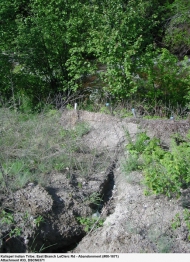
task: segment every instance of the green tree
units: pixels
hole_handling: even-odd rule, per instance
[[[190,42],[190,34],[189,30],[190,24],[190,2],[187,0],[175,0],[171,5],[171,15],[168,20],[166,25],[165,42],[165,43],[172,52],[177,54],[180,58],[181,58],[185,57],[183,56],[189,54]]]
[[[66,90],[69,88],[75,89],[74,83],[69,81],[79,79],[81,75],[89,71],[90,65],[85,59],[84,54],[88,53],[88,48],[87,44],[88,40],[88,31],[90,27],[90,21],[89,8],[82,3],[71,0],[66,2],[62,0],[48,2],[39,0],[33,2],[31,6],[31,13],[33,14],[26,18],[22,16],[18,19],[18,26],[19,36],[17,39],[19,52],[22,52],[23,63],[25,63],[26,70],[40,77],[49,85],[49,89],[54,92]]]
[[[49,1],[39,0],[24,1],[4,0],[0,4],[0,37],[1,61],[2,67],[0,71],[1,87],[1,94],[5,100],[13,98],[14,105],[21,105],[23,100],[28,98],[31,105],[35,105],[46,100],[47,96],[61,92],[63,97],[72,92],[79,90],[85,77],[95,72],[98,62],[106,65],[107,70],[102,75],[104,82],[103,91],[111,95],[118,100],[132,98],[137,99],[162,100],[167,103],[171,99],[173,103],[182,102],[189,89],[189,81],[181,81],[182,77],[187,76],[189,71],[186,63],[185,68],[187,69],[184,74],[184,69],[179,72],[176,66],[177,60],[163,48],[163,37],[165,32],[165,42],[174,47],[182,41],[183,34],[179,34],[178,29],[183,25],[188,26],[188,9],[185,5],[186,1],[148,0],[127,1],[123,0],[83,0],[79,1],[73,0],[53,0]],[[176,95],[180,87],[180,95],[179,100]],[[170,64],[170,74],[167,73],[167,69]],[[188,47],[188,38],[184,43]],[[168,20],[169,27],[165,28]],[[173,91],[174,95],[170,95]]]
[[[115,1],[104,1],[101,3],[102,9],[100,30],[98,27],[99,33],[97,31],[97,39],[99,36],[99,41],[97,41],[97,50],[100,50],[100,62],[107,64],[107,71],[104,77],[105,82],[109,84],[105,89],[112,93],[118,98],[125,98],[137,93],[138,87],[137,82],[133,79],[138,73],[140,68],[149,63],[145,58],[149,57],[153,58],[157,44],[157,38],[161,37],[162,33],[160,27],[166,16],[162,14],[166,7],[166,1],[144,1],[140,0],[136,1],[125,1],[117,0]]]
[[[5,35],[1,40],[0,47],[7,53],[14,53],[14,59],[19,65],[20,70],[16,70],[16,76],[17,80],[15,84],[20,93],[29,96],[34,101],[41,100],[50,94],[54,94],[58,92],[66,92],[70,89],[75,91],[80,84],[81,77],[93,71],[94,66],[92,60],[88,58],[94,54],[90,43],[91,34],[89,32],[92,27],[96,17],[94,14],[94,6],[88,1],[78,1],[70,0],[66,1],[60,0],[45,1],[39,0],[33,0],[29,2],[22,0],[16,3],[12,0],[10,0],[5,3],[1,3],[1,20],[5,21],[1,29],[1,33]],[[5,89],[10,90],[10,85]],[[10,12],[13,15],[9,16]]]

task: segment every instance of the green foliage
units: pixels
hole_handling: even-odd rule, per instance
[[[98,228],[103,226],[104,220],[99,218],[87,217],[77,217],[77,221],[82,225],[84,226],[84,231],[87,232],[91,231],[92,229],[94,230]]]
[[[189,234],[188,238],[190,241],[190,211],[188,209],[184,209],[183,215],[185,222],[186,225],[189,232]]]
[[[165,39],[164,39],[169,48],[172,52],[178,52],[179,57],[182,57],[187,54],[190,46],[190,38],[189,31],[188,29],[190,25],[189,14],[190,5],[189,1],[183,0],[174,0],[170,7],[171,12],[171,16],[166,28]]]
[[[27,2],[23,0],[16,1],[10,0],[0,3],[0,20],[4,21],[0,26],[1,38],[0,43],[1,51],[1,60],[2,66],[0,71],[1,85],[1,93],[4,99],[11,99],[17,97],[22,99],[23,95],[29,99],[33,108],[41,101],[45,102],[46,98],[51,95],[61,91],[64,97],[70,89],[75,90],[80,84],[80,80],[82,76],[93,72],[96,64],[87,58],[94,51],[90,40],[91,36],[89,32],[97,21],[96,17],[90,3],[85,0],[86,4],[70,0],[66,2],[62,0],[58,1],[45,2],[41,0]]]
[[[113,94],[118,99],[129,97],[137,94],[138,85],[134,78],[140,69],[148,65],[150,59],[155,49],[154,44],[153,46],[154,38],[161,33],[159,26],[164,18],[165,14],[163,16],[163,9],[167,7],[155,1],[128,1],[127,3],[123,1],[118,0],[102,4],[103,12],[101,22],[101,30],[96,36],[104,41],[99,41],[97,49],[101,49],[100,61],[107,65],[107,70],[103,77],[104,81],[109,84],[104,89]]]
[[[12,213],[9,213],[3,210],[1,213],[0,217],[1,219],[1,223],[4,223],[10,225],[14,224],[14,217]]]
[[[110,111],[108,107],[104,106],[102,106],[99,111],[102,113],[106,114],[110,114]]]
[[[177,146],[175,142],[173,142],[171,148],[170,152],[166,152],[159,147],[155,147],[153,151],[148,153],[146,150],[143,156],[144,159],[148,158],[149,165],[145,166],[144,171],[145,179],[145,183],[155,194],[163,193],[170,197],[172,193],[177,193],[175,194],[180,195],[180,189],[189,185],[190,179],[189,167],[188,159],[190,155],[190,150],[189,143],[184,143]]]
[[[123,164],[123,171],[127,174],[128,174],[133,171],[138,170],[142,168],[142,162],[140,156],[145,149],[148,142],[150,138],[147,136],[145,132],[140,132],[137,134],[135,140],[131,139],[130,135],[127,131],[126,133],[128,143],[126,147],[126,148],[129,153],[127,159]]]
[[[173,219],[171,225],[172,229],[174,230],[181,226],[181,222],[179,213],[177,213]]]
[[[163,48],[158,52],[155,53],[151,59],[147,57],[145,61],[146,65],[141,68],[138,73],[140,77],[137,81],[139,87],[141,86],[142,91],[145,92],[145,97],[150,100],[155,101],[162,100],[166,104],[171,106],[175,106],[179,103],[180,105],[185,106],[188,101],[189,101],[186,96],[188,92],[190,85],[189,72],[190,68],[188,64],[187,57],[186,57],[181,61],[181,65],[179,67],[177,57],[171,54],[167,49]],[[141,92],[139,89],[139,93]]]
[[[142,154],[146,147],[148,143],[148,142],[150,139],[145,132],[140,132],[140,134],[139,132],[133,142],[128,132],[127,134],[127,138],[129,143],[128,142],[127,148],[129,151],[131,155],[138,155],[138,157],[141,153]]]
[[[159,140],[155,138],[151,139],[147,137],[145,133],[141,133],[143,134],[138,136],[135,142],[131,141],[127,146],[128,150],[132,157],[136,156],[137,157],[141,158],[141,166],[144,176],[144,184],[149,188],[145,192],[147,195],[150,191],[156,194],[165,194],[170,197],[173,194],[180,196],[181,188],[188,187],[190,182],[190,165],[188,160],[190,156],[190,144],[189,140],[178,145],[176,143],[173,139],[170,150],[166,151],[161,148]],[[139,166],[136,164],[134,168]],[[129,163],[127,161],[126,165]],[[129,162],[130,164],[130,157]]]
[[[39,216],[35,219],[34,218],[34,223],[38,228],[43,221],[44,223],[44,219],[41,215]]]
[[[184,221],[187,229],[189,233],[188,232],[188,237],[187,237],[190,242],[190,211],[187,209],[185,209],[183,210],[183,214],[182,219],[179,214],[179,213],[176,214],[172,221],[171,226],[173,230],[177,230],[176,229],[181,227],[182,225],[182,221]]]
[[[84,200],[88,202],[89,202],[89,203],[94,205],[98,207],[102,201],[102,196],[101,198],[100,194],[95,192],[96,193],[93,193],[88,197]]]
[[[21,235],[22,231],[23,230],[19,227],[17,225],[14,219],[14,213],[7,212],[4,210],[3,210],[0,215],[0,221],[1,225],[8,225],[10,229],[8,235],[9,236],[8,240],[13,237],[16,237]]]
[[[1,214],[0,215],[0,224],[1,226],[5,225],[7,227],[7,231],[8,231],[7,235],[3,237],[6,239],[7,242],[10,238],[21,236],[25,229],[25,227],[33,227],[34,225],[37,227],[41,226],[40,225],[44,220],[44,218],[40,215],[38,216],[33,220],[30,219],[30,215],[28,212],[24,213],[17,213],[16,216],[20,215],[20,219],[19,221],[17,220],[16,222],[14,215],[15,217],[15,213],[13,211],[9,212],[2,210]]]
[[[129,173],[133,171],[138,170],[141,168],[139,161],[139,157],[136,155],[130,155],[126,158],[128,159],[123,163],[122,167],[124,172],[128,175]]]
[[[9,232],[10,239],[12,237],[16,237],[21,235],[22,231],[22,229],[18,227],[17,227],[13,229]]]
[[[111,94],[114,100],[131,98],[142,101],[146,99],[152,102],[161,100],[165,103],[175,104],[180,103],[185,104],[189,102],[189,68],[187,64],[180,68],[176,65],[177,60],[165,49],[159,49],[165,31],[165,41],[174,46],[182,44],[189,45],[188,26],[189,22],[188,18],[189,14],[187,0],[164,1],[146,0],[128,1],[120,0],[100,1],[96,0],[92,1],[54,0],[48,2],[41,0],[29,1],[21,0],[17,1],[10,0],[0,2],[0,20],[4,22],[0,24],[1,37],[0,42],[1,53],[0,58],[0,86],[2,99],[1,103],[10,102],[15,108],[19,108],[24,112],[32,110],[40,110],[46,102],[48,97],[52,97],[61,91],[63,100],[67,100],[68,96],[77,90],[81,90],[82,85],[86,77],[95,73],[98,64],[105,64],[106,71],[100,73],[103,82],[100,89],[107,94]],[[166,31],[164,25],[166,21],[170,21]]]

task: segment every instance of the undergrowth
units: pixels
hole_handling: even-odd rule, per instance
[[[190,161],[189,163],[190,155],[190,133],[186,136],[186,140],[178,144],[174,138],[172,139],[170,149],[166,150],[162,147],[159,139],[155,138],[150,139],[145,132],[138,133],[134,142],[127,133],[128,138],[128,142],[127,149],[129,153],[129,157],[124,165],[124,170],[128,173],[134,170],[142,170],[144,177],[143,182],[146,187],[145,194],[155,193],[156,194],[164,194],[170,197],[173,195],[180,196],[181,192],[181,189],[187,188],[190,184]]]
[[[170,148],[166,150],[162,145],[159,139],[155,137],[151,138],[144,132],[140,132],[136,135],[136,139],[132,140],[128,132],[127,134],[128,142],[127,146],[128,156],[126,161],[123,165],[123,169],[127,176],[130,176],[130,172],[137,170],[141,171],[143,175],[142,183],[145,187],[144,195],[157,194],[155,195],[163,194],[170,198],[175,197],[179,198],[184,189],[187,189],[190,185],[190,132],[182,139],[179,134],[175,134],[171,140]],[[173,231],[177,231],[177,235],[181,231],[185,230],[188,233],[184,240],[190,241],[190,211],[185,207],[182,214],[178,213],[173,218],[170,224],[170,226]],[[159,252],[170,252],[170,244],[168,238],[158,238],[157,247],[158,245]]]
[[[78,161],[76,156],[77,152],[83,152],[84,146],[81,141],[82,137],[89,132],[90,128],[85,122],[79,122],[73,130],[67,130],[62,127],[60,123],[60,112],[56,110],[50,110],[44,113],[36,114],[26,114],[9,110],[1,107],[0,112],[0,181],[1,187],[5,189],[7,184],[10,190],[15,190],[26,185],[27,183],[31,182],[44,183],[44,175],[53,171],[62,171],[66,168],[78,170],[87,175],[90,168],[89,165],[92,165],[91,161]],[[89,152],[90,153],[92,160],[95,153]]]
[[[84,231],[87,232],[89,232],[103,226],[104,220],[105,219],[93,217],[77,217],[77,221],[84,227]]]
[[[178,213],[174,216],[171,222],[171,227],[173,231],[177,231],[178,229],[182,229],[182,231],[185,227],[186,228],[188,233],[187,236],[187,238],[190,242],[190,212],[189,210],[185,208],[183,211],[183,214],[181,215]]]
[[[1,195],[6,195],[11,194],[13,197],[13,192],[31,183],[36,184],[40,184],[45,187],[48,186],[48,179],[52,173],[58,173],[67,174],[68,182],[74,174],[87,178],[96,172],[102,172],[109,163],[109,155],[104,159],[104,151],[99,152],[95,149],[90,149],[85,143],[83,138],[90,130],[90,126],[85,122],[78,121],[72,129],[68,129],[64,127],[64,119],[61,123],[61,111],[50,109],[37,114],[24,113],[4,108],[0,108],[0,177]],[[0,225],[1,229],[7,229],[4,237],[0,241],[8,241],[12,238],[20,238],[23,234],[25,226],[30,228],[32,224],[37,229],[43,221],[43,217],[39,216],[31,220],[28,214],[19,214],[22,220],[20,224],[15,218],[18,212],[13,208],[7,212],[6,205],[1,207],[0,214]],[[84,231],[89,231],[103,225],[103,220],[89,217],[85,217],[78,220],[84,227]],[[97,193],[93,193],[85,198],[85,204],[93,208],[97,209],[102,201],[101,196]],[[31,243],[31,249],[36,251],[35,243]],[[82,183],[78,181],[78,188],[82,188]],[[40,251],[44,250],[44,245]]]

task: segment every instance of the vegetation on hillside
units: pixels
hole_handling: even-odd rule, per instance
[[[128,143],[126,147],[128,154],[127,160],[123,163],[123,170],[128,178],[128,182],[132,182],[134,178],[130,178],[130,173],[137,170],[142,172],[143,177],[142,184],[144,187],[144,193],[147,197],[152,194],[159,195],[166,195],[170,200],[175,197],[179,198],[183,195],[187,196],[182,200],[183,213],[181,216],[178,212],[171,222],[171,226],[174,231],[183,226],[181,221],[185,221],[185,226],[188,232],[187,236],[187,240],[190,241],[190,218],[188,192],[190,184],[190,166],[189,162],[190,152],[190,131],[183,139],[179,134],[172,137],[170,148],[164,148],[160,140],[155,137],[151,138],[144,132],[139,132],[133,141],[127,132]]]
[[[63,129],[60,124],[60,112],[54,109],[74,102],[81,99],[80,108],[92,110],[96,108],[103,113],[114,113],[123,117],[131,115],[131,109],[141,108],[148,116],[157,115],[167,117],[181,110],[182,114],[187,114],[190,107],[190,64],[188,56],[190,52],[190,4],[188,0],[85,0],[53,0],[49,1],[41,0],[1,0],[0,5],[0,183],[2,193],[11,193],[29,183],[45,184],[47,176],[54,172],[64,172],[70,176],[74,170],[85,176],[90,175],[95,167],[99,172],[104,169],[106,160],[99,159],[95,151],[85,147],[81,137],[89,131],[89,126],[85,123],[80,123],[71,130]],[[137,169],[143,171],[145,184],[147,189],[145,193],[166,194],[169,198],[175,195],[180,196],[182,190],[190,186],[190,134],[178,145],[174,139],[169,150],[163,149],[158,138],[151,139],[144,133],[140,133],[135,141],[129,140],[128,148],[129,154],[124,169],[126,173]],[[1,224],[10,224],[13,228],[8,234],[10,238],[20,236],[20,229],[16,225],[12,213],[2,210],[0,216]],[[78,217],[78,222],[85,227],[85,231],[91,231],[98,226],[102,226],[103,221],[99,219],[84,218]],[[190,236],[190,214],[188,210],[184,210],[184,219]],[[171,224],[174,230],[180,226],[180,217],[178,213]],[[39,216],[34,221],[37,226],[44,220]],[[105,98],[106,105],[101,106],[99,100]],[[89,78],[93,78],[93,86],[88,85]],[[27,212],[24,220],[29,221]],[[93,201],[97,200],[97,196],[93,196]],[[77,186],[82,187],[80,182]]]
[[[128,100],[148,102],[157,105],[160,100],[162,104],[175,106],[179,105],[188,107],[190,98],[189,93],[189,66],[187,57],[189,50],[189,3],[185,0],[144,0],[131,1],[117,0],[93,0],[89,1],[83,0],[79,1],[71,0],[66,1],[60,0],[45,1],[41,0],[33,0],[29,1],[21,0],[16,1],[10,0],[0,2],[0,31],[1,35],[0,42],[0,86],[1,104],[11,103],[14,107],[25,111],[31,109],[41,109],[48,98],[61,94],[61,101],[67,101],[71,94],[83,92],[82,85],[88,75],[95,74],[99,64],[105,65],[106,70],[101,73],[102,85],[99,91],[107,94],[114,101]],[[181,60],[179,64],[178,57]]]
[[[180,141],[179,137],[174,137],[171,142],[170,151],[163,148],[159,139],[155,137],[151,139],[147,135],[147,134],[143,132],[138,134],[135,141],[131,140],[130,136],[128,136],[129,144],[128,142],[127,148],[130,155],[129,156],[126,163],[124,165],[124,169],[126,173],[130,172],[134,170],[142,170],[144,177],[144,183],[147,188],[145,191],[146,194],[152,193],[157,194],[165,194],[169,197],[174,196],[180,196],[182,189],[189,187],[190,183],[190,166],[189,162],[190,152],[190,133],[183,139],[181,143],[175,141]]]
[[[39,114],[23,114],[25,113],[11,111],[10,109],[2,108],[0,111],[0,186],[2,192],[11,192],[23,187],[30,183],[37,183],[46,186],[48,176],[53,172],[66,172],[69,179],[73,172],[77,172],[84,177],[90,176],[95,168],[101,172],[104,168],[106,161],[101,161],[96,155],[96,150],[91,150],[87,148],[82,140],[82,137],[89,132],[90,128],[88,124],[84,122],[80,122],[76,124],[75,128],[69,130],[63,127],[60,122],[60,112],[56,110],[49,110],[46,112],[42,112]]]

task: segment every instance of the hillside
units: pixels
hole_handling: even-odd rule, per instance
[[[129,134],[133,142],[139,134],[146,130],[150,137],[160,136],[163,147],[169,149],[169,140],[172,134],[179,131],[184,139],[189,129],[189,120],[149,120],[134,118],[120,118],[105,114],[80,111],[66,110],[62,112],[52,110],[32,118],[20,113],[12,113],[8,110],[3,110],[1,121],[1,182],[2,186],[1,195],[1,252],[50,252],[105,253],[109,252],[126,253],[157,253],[161,252],[182,253],[189,252],[190,243],[188,239],[189,233],[188,224],[189,218],[188,213],[190,192],[188,187],[181,189],[181,196],[176,198],[175,194],[170,197],[160,194],[144,195],[143,170],[128,172],[126,167],[130,154],[126,146],[129,142]],[[184,219],[184,209],[187,215]]]

